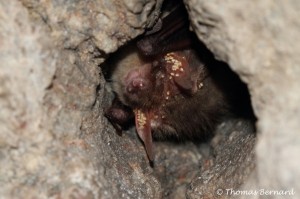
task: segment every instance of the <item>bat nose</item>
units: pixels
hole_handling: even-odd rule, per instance
[[[135,93],[142,90],[146,89],[146,81],[144,79],[140,78],[134,78],[131,82],[127,87],[127,91],[130,93]]]
[[[135,87],[137,87],[141,88],[145,87],[145,83],[143,79],[137,78],[139,79],[135,79],[132,81],[132,85]]]

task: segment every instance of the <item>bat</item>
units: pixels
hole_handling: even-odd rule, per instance
[[[250,104],[245,87],[240,81],[237,76],[225,67],[224,64],[213,59],[213,55],[199,42],[195,42],[195,37],[188,29],[186,15],[178,15],[178,12],[182,12],[182,9],[176,9],[161,21],[154,31],[152,30],[142,38],[132,45],[127,46],[120,50],[112,62],[111,83],[112,88],[116,95],[111,107],[107,109],[105,115],[120,133],[129,122],[134,120],[137,132],[144,144],[148,157],[151,162],[154,160],[153,137],[158,138],[175,137],[179,139],[200,139],[207,134],[211,134],[213,130],[223,117],[233,115],[242,107],[246,107]]]

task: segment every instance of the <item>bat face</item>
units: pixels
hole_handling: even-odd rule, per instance
[[[120,80],[119,85],[120,83],[123,91],[122,94],[123,95],[124,103],[129,105],[131,107],[137,107],[150,108],[159,104],[159,97],[152,97],[158,95],[158,93],[162,92],[164,87],[163,82],[164,84],[164,79],[160,72],[150,63],[148,63],[133,69],[129,70],[127,74],[125,74],[123,79]]]
[[[196,84],[197,78],[196,74],[197,70],[196,67],[194,70],[190,67],[191,51],[187,50],[182,52],[176,52],[168,53],[155,59],[151,62],[147,63],[142,63],[133,61],[128,68],[121,64],[119,70],[114,72],[117,75],[113,75],[113,87],[121,97],[120,98],[123,103],[131,107],[146,109],[151,109],[156,108],[167,102],[172,97],[182,92],[193,94],[197,88]]]

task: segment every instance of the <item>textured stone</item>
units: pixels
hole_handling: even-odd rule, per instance
[[[255,136],[253,126],[249,121],[237,120],[229,120],[219,125],[215,136],[210,143],[211,147],[211,155],[203,160],[201,169],[194,179],[191,182],[187,191],[187,198],[191,199],[204,198],[229,198],[232,196],[226,193],[226,189],[231,189],[238,190],[249,177],[255,168],[255,156],[254,152],[255,140]]]
[[[134,144],[116,136],[111,128],[107,130],[108,123],[103,117],[103,106],[108,104],[109,97],[104,91],[105,82],[98,65],[103,62],[109,53],[115,51],[120,45],[142,33],[144,29],[154,21],[162,2],[146,1],[140,4],[139,10],[129,11],[130,3],[125,5],[117,1],[33,1],[29,0],[19,1],[14,1],[0,2],[0,58],[1,62],[0,73],[0,104],[1,108],[0,121],[0,165],[0,192],[1,198],[127,198],[144,198],[152,194],[152,198],[157,198],[161,193],[159,184],[155,178],[148,173],[150,168],[147,162],[141,162],[148,167],[143,169],[140,164],[120,162],[119,156],[123,156],[126,150],[119,151],[118,147],[135,146],[140,144]],[[113,148],[109,147],[110,142],[114,143]],[[113,166],[114,160],[119,162]],[[135,4],[132,0],[131,7]]]
[[[299,66],[300,62],[300,46],[297,38],[300,31],[300,24],[298,13],[300,2],[295,0],[285,2],[268,0],[264,1],[193,1],[186,1],[190,14],[192,25],[198,36],[214,53],[216,57],[228,63],[248,85],[252,100],[255,113],[258,118],[257,129],[259,139],[256,147],[257,165],[256,173],[252,179],[253,183],[249,182],[248,186],[258,189],[284,190],[293,189],[296,193],[300,193],[300,187],[296,179],[300,179],[299,164],[300,143],[299,136],[300,125],[299,121],[300,115],[300,109],[298,104],[300,100],[300,70]],[[282,198],[276,195],[272,198]],[[295,194],[291,197],[299,198]]]

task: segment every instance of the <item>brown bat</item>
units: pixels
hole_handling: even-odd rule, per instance
[[[148,157],[151,162],[154,159],[152,135],[159,138],[174,136],[180,139],[197,139],[212,132],[217,123],[225,116],[234,113],[234,103],[237,107],[244,106],[245,93],[242,93],[245,89],[237,77],[230,71],[223,67],[225,65],[212,59],[212,55],[208,53],[202,53],[201,49],[191,45],[192,36],[186,29],[186,24],[178,25],[169,32],[170,27],[165,30],[162,23],[162,29],[145,37],[137,42],[137,46],[133,45],[123,48],[114,58],[111,78],[113,91],[116,93],[116,97],[111,107],[107,110],[105,115],[120,132],[134,117],[137,132],[145,146]],[[159,47],[160,38],[169,36],[173,37],[170,41],[177,41],[173,39],[174,38],[180,38],[178,47],[173,42],[169,45]],[[203,55],[208,55],[208,61],[203,61]],[[182,35],[186,35],[186,42],[183,38]],[[180,37],[175,36],[179,33]],[[181,29],[185,27],[184,31]]]

